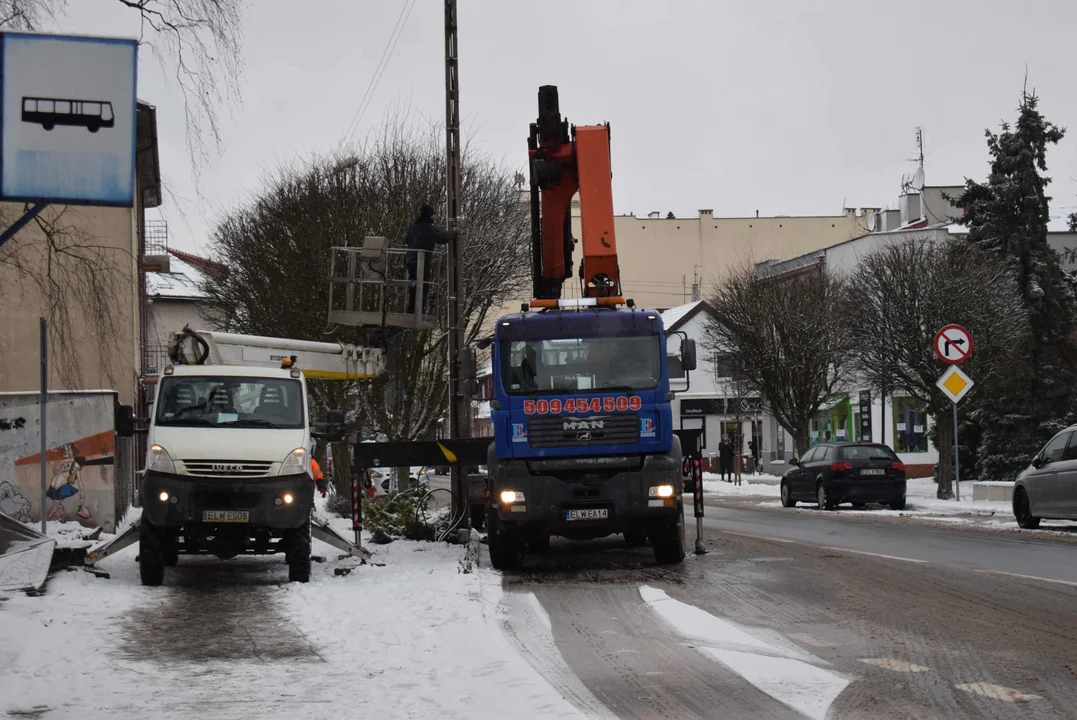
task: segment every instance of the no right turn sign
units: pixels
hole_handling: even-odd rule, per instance
[[[945,363],[952,365],[963,363],[971,356],[973,349],[973,342],[971,334],[961,326],[952,324],[944,327],[935,334],[934,349],[937,356]]]

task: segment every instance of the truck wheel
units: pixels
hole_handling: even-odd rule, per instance
[[[656,563],[663,565],[678,564],[682,562],[685,556],[685,535],[683,509],[678,514],[676,519],[672,521],[665,521],[653,527],[651,533],[651,537]]]
[[[647,544],[647,533],[645,528],[640,528],[636,527],[625,531],[623,535],[627,545],[630,547],[641,547]]]
[[[145,586],[159,586],[163,581],[165,564],[164,539],[162,530],[154,526],[144,518],[140,521],[139,546],[139,560],[141,584]]]
[[[481,531],[483,529],[485,522],[485,507],[476,505],[471,507],[471,527],[477,531]]]
[[[289,569],[289,582],[309,582],[311,571],[311,530],[309,520],[299,528],[289,531],[287,538],[286,558]]]
[[[506,528],[497,516],[496,511],[490,510],[487,515],[488,535],[488,546],[492,566],[498,570],[508,570],[516,568],[521,564],[522,554],[520,544],[512,528]]]

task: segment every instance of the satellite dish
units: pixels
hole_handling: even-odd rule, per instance
[[[915,171],[911,184],[911,187],[919,192],[923,188],[925,179],[925,174],[922,166]]]
[[[871,213],[868,218],[867,224],[869,232],[874,232],[876,228],[877,221],[876,220],[876,213]]]

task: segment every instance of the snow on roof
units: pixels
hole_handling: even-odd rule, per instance
[[[667,330],[675,329],[676,325],[684,319],[700,305],[703,301],[694,301],[694,302],[671,308],[661,313],[663,323],[663,327]]]
[[[170,251],[170,272],[146,272],[147,294],[152,297],[197,300],[204,299],[208,296],[202,289],[206,278],[199,268],[180,254]]]

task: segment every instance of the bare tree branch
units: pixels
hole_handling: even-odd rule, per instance
[[[799,455],[808,448],[810,420],[824,401],[836,391],[849,370],[849,339],[842,322],[849,302],[845,283],[819,266],[803,272],[781,278],[757,277],[752,267],[740,270],[714,287],[709,302],[715,312],[709,320],[704,346],[725,359],[735,375],[744,378],[761,397],[776,419],[793,437]]]
[[[422,204],[445,207],[445,157],[439,127],[416,124],[404,117],[389,120],[379,132],[351,150],[282,169],[266,179],[264,189],[248,204],[227,215],[215,229],[213,251],[216,260],[230,267],[229,276],[212,281],[207,289],[219,310],[216,320],[233,331],[316,340],[325,339],[331,247],[343,245],[358,246],[367,235],[385,236],[398,248]],[[462,166],[461,242],[465,276],[464,311],[470,338],[476,337],[488,313],[525,288],[529,276],[528,207],[520,203],[512,170],[465,148]],[[430,437],[448,406],[446,331],[441,329],[404,332],[393,337],[387,351],[388,373],[367,384],[314,384],[317,403],[323,407],[352,408],[352,429],[378,430],[396,441]],[[336,341],[381,346],[379,332],[336,326],[328,331]],[[435,287],[431,291],[432,314],[445,317],[445,268],[439,264]]]

